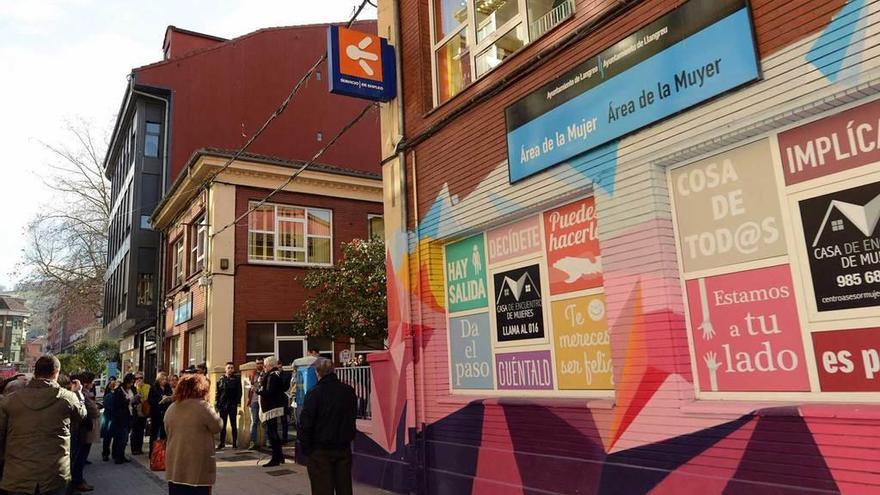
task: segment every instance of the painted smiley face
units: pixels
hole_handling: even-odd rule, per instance
[[[603,302],[599,299],[593,299],[588,306],[588,313],[590,317],[593,321],[600,321],[604,317],[605,313],[605,306]]]

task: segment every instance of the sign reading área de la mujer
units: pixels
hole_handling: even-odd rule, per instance
[[[509,180],[515,182],[658,121],[760,77],[758,61],[747,0],[692,0],[632,34],[596,56],[581,63],[506,109]]]

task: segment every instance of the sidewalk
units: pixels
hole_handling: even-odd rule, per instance
[[[217,452],[217,481],[211,495],[237,495],[249,493],[264,493],[274,495],[310,495],[310,487],[305,467],[295,464],[289,459],[284,465],[268,469],[260,467],[269,458],[265,453],[231,449]],[[134,462],[119,465],[101,460],[99,443],[93,446],[90,459],[93,464],[86,466],[85,479],[95,487],[94,495],[160,495],[168,493],[163,473],[149,471],[149,460],[147,455],[133,456]],[[358,495],[382,495],[392,493],[364,485],[355,484],[354,493]]]

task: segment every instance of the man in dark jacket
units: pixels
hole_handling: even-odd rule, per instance
[[[93,390],[94,373],[86,372],[71,378],[81,382],[87,416],[72,433],[71,450],[71,481],[68,487],[67,493],[83,493],[93,491],[94,487],[85,482],[84,475],[84,469],[95,437],[100,411],[94,396]]]
[[[300,420],[298,436],[304,452],[308,457],[307,467],[313,495],[352,495],[351,469],[352,465],[351,443],[354,439],[356,427],[357,397],[352,387],[341,382],[335,373],[334,365],[329,359],[320,358],[313,363],[320,380],[306,395]]]
[[[70,472],[71,432],[87,414],[84,398],[79,381],[72,382],[71,390],[62,389],[57,382],[61,363],[53,356],[42,356],[35,363],[34,376],[27,385],[0,401],[0,458],[6,459],[0,489],[13,493],[52,495],[64,493],[71,476]]]
[[[237,448],[237,424],[236,420],[242,396],[242,388],[240,376],[234,374],[235,369],[233,362],[226,362],[225,373],[217,382],[215,401],[215,407],[223,422],[219,441],[218,450],[225,448],[225,444],[227,425],[227,419],[231,428],[232,444],[233,448]]]

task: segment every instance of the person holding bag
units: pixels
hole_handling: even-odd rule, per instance
[[[272,459],[262,467],[273,467],[285,463],[281,440],[278,429],[279,419],[284,415],[288,403],[286,392],[281,374],[281,368],[276,357],[267,357],[264,361],[268,371],[263,377],[261,385],[257,393],[260,401],[260,421],[266,423],[270,442],[272,449]]]
[[[173,397],[174,401],[167,410],[164,423],[167,434],[166,455],[166,478],[169,488],[169,495],[210,495],[211,488],[216,481],[216,457],[214,441],[214,435],[220,432],[222,421],[220,417],[207,401],[210,389],[210,384],[205,376],[198,374],[182,375]]]
[[[150,451],[151,465],[153,464],[152,457],[156,442],[164,442],[166,438],[166,434],[164,426],[164,417],[166,412],[172,401],[173,391],[169,383],[168,376],[166,372],[159,372],[153,385],[150,389],[148,396],[150,425],[150,443],[149,447]]]

